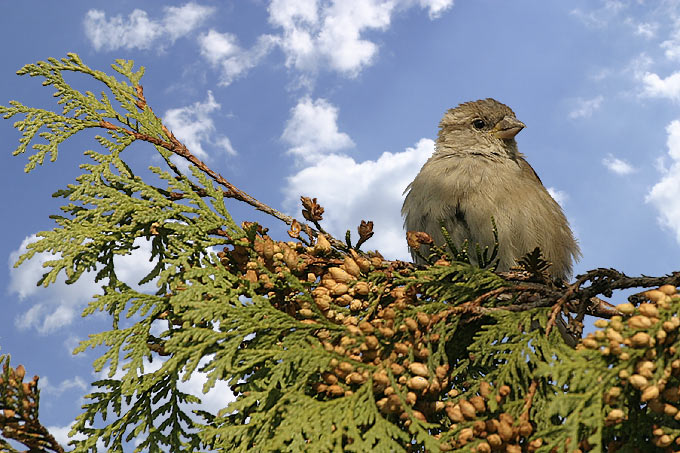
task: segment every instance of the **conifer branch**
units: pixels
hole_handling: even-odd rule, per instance
[[[109,377],[97,381],[71,431],[85,436],[72,441],[77,451],[120,450],[135,435],[139,450],[247,452],[264,448],[279,451],[330,451],[415,452],[456,450],[534,452],[569,449],[617,451],[617,441],[634,447],[666,448],[678,439],[676,414],[680,412],[680,271],[663,277],[630,277],[612,269],[594,269],[565,287],[545,277],[546,262],[536,249],[519,262],[520,269],[505,273],[493,273],[494,251],[448,241],[448,249],[430,247],[427,266],[383,259],[379,253],[363,254],[357,250],[373,233],[371,221],[360,223],[356,245],[331,238],[321,226],[323,207],[313,198],[303,197],[303,215],[317,230],[269,207],[233,186],[192,154],[153,114],[131,61],[118,60],[114,69],[129,79],[131,86],[84,65],[74,54],[23,68],[23,73],[44,76],[67,107],[63,115],[22,106],[0,107],[0,114],[28,116],[16,127],[25,128],[18,152],[22,152],[43,125],[56,131],[29,161],[33,166],[78,128],[101,127],[109,132],[98,140],[104,152],[87,151],[90,160],[76,182],[56,194],[69,199],[52,231],[43,232],[20,261],[45,252],[54,256],[41,283],[50,284],[62,270],[71,283],[90,270],[105,289],[88,304],[84,316],[99,312],[111,315],[112,329],[89,336],[74,352],[95,348],[104,352],[94,362],[95,370],[110,369]],[[136,239],[149,240],[155,267],[138,283],[158,282],[156,294],[140,292],[116,273],[115,256],[132,253]],[[164,187],[151,186],[135,175],[119,155],[134,139],[151,143],[161,152],[172,171],[151,168]],[[206,377],[204,392],[219,382],[228,382],[236,398],[216,413],[187,411],[201,396],[182,392],[178,384],[199,374]],[[267,227],[251,222],[234,222],[223,200],[234,197],[290,225],[290,242],[269,237]],[[125,113],[119,113],[106,96],[79,93],[62,80],[61,71],[81,71],[108,85]],[[0,415],[13,424],[20,410],[37,411],[37,389],[28,387],[36,398],[7,400],[8,390],[0,391]],[[596,329],[572,349],[552,329],[567,316],[569,333],[580,335],[585,314],[597,315]],[[597,296],[611,297],[614,290],[657,287],[629,297],[630,303],[613,306]],[[190,181],[167,158],[172,152],[197,167]],[[408,244],[417,251],[433,241],[422,233],[408,232]],[[18,366],[12,384],[6,372],[1,381],[19,393],[27,383],[17,386]],[[486,269],[469,264],[473,247],[478,260]],[[162,358],[160,368],[149,368],[148,360]]]
[[[13,368],[9,366],[10,357],[5,355],[0,357],[0,363],[3,367],[0,371],[0,434],[6,438],[11,439],[28,447],[30,451],[51,451],[57,453],[64,453],[64,450],[45,426],[41,424],[38,418],[38,403],[39,399],[38,382],[38,375],[28,382],[24,382],[25,370],[23,364]],[[3,439],[0,439],[0,450],[5,451]],[[8,451],[14,451],[10,446],[6,445]]]

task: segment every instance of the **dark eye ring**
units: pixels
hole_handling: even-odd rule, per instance
[[[472,122],[473,127],[477,129],[482,129],[486,125],[484,121],[480,119],[477,119]]]

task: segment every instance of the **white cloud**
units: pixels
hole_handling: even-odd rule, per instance
[[[573,119],[582,118],[588,118],[592,116],[593,112],[599,109],[604,99],[602,95],[599,95],[594,98],[590,99],[586,99],[578,98],[576,101],[576,105],[574,109],[569,113],[569,117]]]
[[[244,50],[239,46],[236,36],[230,33],[220,33],[212,29],[199,37],[199,44],[202,54],[212,65],[221,68],[220,85],[225,86],[229,85],[236,79],[246,74],[248,70],[256,66],[280,40],[276,37],[271,35],[261,35],[255,44],[250,49]]]
[[[215,8],[203,6],[191,2],[179,7],[164,7],[164,16],[158,20],[149,18],[146,11],[139,9],[134,9],[128,16],[127,20],[120,14],[107,19],[105,11],[92,9],[87,12],[84,21],[85,34],[96,50],[115,50],[120,48],[133,49],[148,49],[154,47],[162,48],[167,42],[172,43],[177,39],[188,34],[196,28],[213,12]]]
[[[77,282],[67,285],[63,273],[58,277],[56,282],[46,288],[35,286],[38,280],[47,269],[42,267],[44,262],[55,259],[54,255],[42,254],[37,255],[17,268],[12,267],[19,257],[25,253],[28,244],[36,241],[37,237],[33,235],[25,238],[18,249],[10,253],[9,262],[10,274],[9,291],[17,294],[21,302],[29,302],[33,304],[15,319],[15,325],[20,329],[34,329],[41,334],[49,334],[69,325],[78,317],[88,301],[92,299],[93,295],[101,293],[101,286],[107,282],[94,282],[94,272],[84,273]],[[139,238],[135,243],[140,248],[125,256],[116,256],[114,260],[119,278],[138,290],[155,289],[152,282],[142,287],[136,285],[140,278],[151,270],[154,264],[147,261],[150,254],[150,242]]]
[[[228,384],[222,380],[217,380],[214,386],[204,393],[204,385],[208,378],[208,374],[195,370],[187,381],[180,380],[178,383],[179,390],[196,396],[201,399],[201,404],[196,404],[180,403],[181,407],[187,412],[195,410],[204,410],[214,414],[236,399]],[[143,360],[143,370],[144,374],[149,375],[161,369],[167,359],[163,357],[156,356],[152,362],[145,358]],[[95,374],[95,380],[110,379],[111,368],[107,366]],[[122,369],[123,363],[119,363],[119,367],[115,371],[112,376],[113,379],[120,379],[126,374],[127,370]],[[202,358],[199,362],[198,369],[204,366],[210,360],[215,357],[211,355]],[[131,406],[125,402],[123,406],[123,411],[125,411]],[[156,407],[164,402],[164,398],[153,406]]]
[[[194,370],[187,381],[180,380],[178,383],[178,389],[183,392],[194,395],[201,399],[201,404],[185,403],[179,404],[186,412],[190,412],[194,410],[204,410],[216,415],[219,410],[225,407],[236,399],[228,384],[223,380],[217,380],[213,386],[204,393],[204,386],[208,379],[208,374],[200,371]],[[143,359],[143,365],[144,373],[148,375],[161,369],[167,358],[155,356],[152,363],[146,358]],[[95,373],[95,380],[108,379],[112,368],[105,367],[99,372]],[[121,379],[127,372],[121,369],[123,365],[121,362],[118,369],[113,374],[113,379]],[[200,369],[213,359],[213,354],[200,359],[197,369]],[[125,412],[130,405],[123,403],[123,411]],[[154,408],[163,403],[163,399],[154,405]]]
[[[636,56],[631,59],[627,65],[623,68],[623,72],[632,74],[636,79],[642,79],[646,73],[648,73],[654,62],[654,60],[647,54],[644,52]]]
[[[607,68],[599,68],[591,73],[590,75],[589,73],[589,78],[595,81],[600,81],[605,79],[608,77],[610,77],[613,71],[611,69]]]
[[[318,4],[317,0],[272,0],[268,9],[270,16],[269,21],[286,29],[295,27],[296,23],[312,25],[318,21]]]
[[[212,29],[199,37],[200,52],[213,66],[220,68],[220,85],[228,85],[256,66],[277,46],[284,52],[287,66],[299,72],[299,84],[310,85],[319,69],[329,69],[354,78],[367,66],[373,63],[378,51],[378,45],[365,37],[366,32],[377,30],[383,31],[390,27],[392,17],[396,12],[407,10],[415,6],[427,9],[430,19],[436,19],[453,6],[453,0],[271,0],[268,8],[270,24],[280,32],[276,35],[264,34],[259,36],[255,43],[247,49],[240,46],[237,37],[231,33],[221,33]]]
[[[419,5],[423,8],[427,8],[429,11],[429,16],[431,19],[435,19],[441,16],[442,14],[453,6],[453,0],[418,0]]]
[[[452,0],[314,0],[272,0],[269,7],[269,20],[272,25],[282,29],[281,47],[286,55],[286,65],[300,71],[313,73],[322,67],[328,67],[349,77],[355,77],[365,67],[373,62],[378,50],[378,45],[364,36],[365,32],[372,30],[386,30],[390,25],[392,15],[398,10],[405,10],[416,4],[422,8],[427,8],[432,19],[438,17],[454,4]]]
[[[316,197],[325,210],[323,222],[324,228],[336,237],[344,237],[346,230],[350,229],[354,242],[358,237],[356,230],[361,220],[373,220],[375,234],[363,249],[378,249],[386,258],[411,259],[407,249],[402,219],[400,214],[404,191],[434,150],[434,142],[429,139],[422,139],[413,147],[400,152],[384,152],[378,159],[359,162],[339,151],[353,145],[351,138],[338,130],[337,122],[338,110],[324,99],[311,100],[304,97],[291,112],[291,116],[282,137],[291,147],[289,151],[307,166],[289,177],[284,188],[284,206],[289,213],[300,213],[300,196]]]
[[[580,20],[587,26],[597,28],[601,28],[605,27],[617,16],[619,12],[625,8],[623,2],[616,0],[604,0],[602,7],[588,11],[584,11],[577,8],[571,11],[570,14],[576,17]]]
[[[635,30],[635,34],[647,38],[654,38],[658,29],[658,23],[646,23],[644,22],[636,24]]]
[[[663,79],[654,73],[648,72],[644,73],[641,78],[643,83],[643,90],[642,95],[652,97],[668,98],[676,101],[680,100],[680,70]]]
[[[228,33],[220,33],[211,29],[208,33],[202,34],[198,39],[201,50],[201,54],[207,58],[210,63],[217,64],[223,59],[241,51],[241,50],[237,43],[237,38],[235,35]]]
[[[546,189],[552,197],[560,206],[564,206],[564,204],[568,198],[568,194],[564,191],[561,191],[553,187],[547,187]]]
[[[114,50],[120,48],[131,48],[148,49],[162,33],[162,27],[157,23],[150,20],[146,12],[135,8],[129,16],[126,23],[120,15],[107,20],[105,11],[89,10],[86,15],[84,26],[86,35],[96,50]]]
[[[206,393],[203,393],[204,386],[208,378],[208,374],[198,371],[194,371],[191,377],[188,381],[179,383],[178,386],[181,391],[195,395],[202,399],[201,404],[195,405],[185,406],[191,410],[200,409],[215,414],[220,410],[236,399],[235,396],[225,381],[221,380],[216,381],[213,387],[209,389]],[[204,366],[209,360],[214,358],[211,356],[202,358],[198,367]]]
[[[71,323],[72,320],[79,314],[79,310],[77,310],[72,306],[60,305],[49,314],[45,316],[40,329],[45,332],[52,332],[56,331],[62,327]]]
[[[86,440],[87,438],[84,434],[77,434],[72,437],[69,437],[69,432],[72,430],[70,425],[65,426],[48,426],[47,428],[49,432],[56,440],[61,446],[67,446],[71,440]],[[98,451],[104,451],[104,445],[102,441],[97,442]]]
[[[347,148],[354,146],[353,140],[345,133],[339,132],[337,124],[337,108],[323,99],[312,100],[306,97],[301,99],[291,111],[291,118],[287,121],[286,126],[281,138],[292,147],[288,151],[298,158],[308,162],[318,159],[321,155]]]
[[[321,65],[328,65],[332,69],[352,77],[356,76],[364,66],[370,64],[377,51],[377,45],[361,36],[363,32],[371,29],[384,30],[389,26],[392,12],[395,6],[394,2],[374,0],[322,2],[320,6],[317,2],[289,0],[273,0],[269,7],[270,21],[274,26],[283,28],[282,47],[287,57],[287,65],[303,71],[314,71]]]
[[[665,49],[664,53],[667,59],[676,61],[680,60],[680,20],[676,19],[673,25],[674,26],[674,30],[670,37],[670,39],[666,40],[661,43],[661,48]]]
[[[214,12],[215,8],[200,5],[190,2],[182,6],[178,7],[171,6],[164,8],[165,14],[163,21],[163,29],[170,37],[172,41],[188,34],[196,28],[209,16]]]
[[[204,143],[220,148],[230,155],[237,154],[228,138],[222,135],[215,135],[215,126],[211,114],[222,107],[215,100],[212,92],[208,91],[207,99],[203,102],[196,102],[192,105],[168,110],[163,116],[164,122],[177,138],[197,157],[202,160],[209,160],[209,154],[204,148]]]
[[[215,145],[227,152],[230,155],[236,155],[237,153],[235,149],[233,147],[229,138],[225,136],[221,136],[215,139]]]
[[[614,157],[610,152],[606,157],[602,159],[602,163],[610,171],[619,175],[625,175],[630,174],[636,171],[634,167],[624,160]]]
[[[646,201],[654,206],[659,213],[658,218],[659,223],[664,227],[669,229],[675,233],[677,242],[680,244],[680,178],[677,176],[680,175],[680,120],[674,120],[667,126],[666,131],[668,135],[667,142],[668,150],[668,154],[671,160],[670,166],[665,168],[661,178],[652,188],[646,197]]]
[[[410,256],[407,250],[403,221],[400,214],[404,191],[434,150],[434,142],[429,139],[422,139],[413,147],[397,153],[385,152],[376,160],[357,162],[349,156],[334,154],[321,157],[312,165],[289,177],[284,191],[285,197],[284,205],[289,212],[299,213],[299,197],[303,195],[318,198],[319,203],[325,208],[324,219],[322,223],[327,230],[336,237],[343,237],[348,228],[352,233],[353,240],[357,241],[356,229],[361,220],[373,220],[375,235],[365,244],[364,249],[377,249],[387,258],[410,260]]]
[[[42,394],[49,394],[57,397],[62,395],[65,392],[74,388],[79,389],[84,393],[89,388],[89,384],[84,381],[80,376],[76,376],[72,379],[67,379],[56,385],[52,385],[48,376],[42,376],[40,380],[40,389]]]
[[[46,288],[36,285],[37,280],[48,270],[42,266],[47,261],[55,259],[52,255],[43,254],[37,255],[17,268],[12,267],[18,258],[26,252],[28,244],[39,239],[34,235],[25,238],[18,249],[10,253],[9,262],[10,273],[9,288],[10,292],[16,293],[22,302],[37,301],[15,320],[15,325],[21,329],[33,328],[43,335],[52,332],[71,323],[91,296],[100,292],[100,285],[95,283],[92,275],[85,275],[75,283],[70,285],[65,285],[63,275],[59,277],[55,283]]]
[[[68,338],[64,340],[63,344],[66,350],[70,355],[80,344],[83,339],[79,337],[72,331]],[[73,357],[86,357],[85,352]]]

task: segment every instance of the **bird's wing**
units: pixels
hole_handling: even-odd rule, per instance
[[[543,185],[541,179],[533,168],[523,157],[518,157],[518,163],[523,172],[524,173],[528,175],[530,177],[533,175],[538,182],[542,185]]]

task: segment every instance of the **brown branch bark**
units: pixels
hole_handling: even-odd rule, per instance
[[[127,134],[138,140],[144,141],[165,149],[187,160],[216,182],[226,188],[225,196],[247,203],[256,209],[272,216],[282,221],[288,225],[292,224],[295,219],[261,202],[252,196],[236,187],[221,175],[210,168],[202,161],[190,152],[186,146],[177,139],[174,135],[165,125],[161,124],[162,129],[168,140],[163,140],[157,137],[135,131],[122,126],[118,126],[103,120],[98,124],[105,129],[119,131]],[[142,85],[135,86],[138,98],[137,106],[140,110],[151,109],[144,98]],[[343,242],[324,232],[320,230],[335,247],[345,250],[347,248]],[[306,230],[316,237],[316,232],[307,226]],[[178,168],[173,168],[174,172],[179,173]]]

